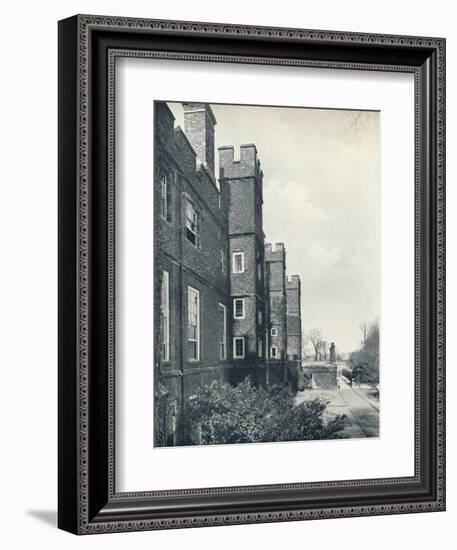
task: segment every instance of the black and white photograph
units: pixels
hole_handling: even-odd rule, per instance
[[[154,111],[154,275],[154,380],[154,447],[380,438],[380,406],[382,367],[380,360],[381,317],[380,312],[380,111],[165,101],[155,100]]]
[[[373,7],[362,0],[282,3],[120,0],[37,2],[4,2],[2,80],[2,259],[2,476],[1,547],[7,550],[119,550],[148,548],[174,550],[277,550],[287,545],[313,549],[393,550],[406,544],[415,550],[447,549],[456,532],[457,486],[453,468],[457,447],[457,402],[451,395],[457,384],[457,368],[446,368],[446,358],[454,353],[445,335],[457,333],[457,246],[451,246],[457,236],[457,184],[457,165],[454,97],[457,91],[457,36],[453,3],[387,0]]]

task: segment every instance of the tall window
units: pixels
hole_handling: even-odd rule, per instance
[[[242,252],[236,252],[234,253],[233,254],[233,273],[243,273],[244,271],[244,253]]]
[[[171,223],[172,218],[171,213],[171,187],[170,182],[168,176],[163,172],[160,177],[161,191],[161,212],[162,218]]]
[[[226,274],[226,247],[225,243],[222,243],[221,248],[220,254],[221,270],[223,274]]]
[[[233,356],[235,359],[244,358],[245,356],[245,342],[244,337],[234,337],[233,340]]]
[[[219,360],[226,360],[226,306],[219,303],[219,320],[218,324],[219,342]]]
[[[259,358],[262,358],[262,353],[263,343],[261,338],[259,338],[257,342],[257,354]]]
[[[162,341],[161,356],[162,360],[166,362],[170,360],[170,337],[169,333],[170,327],[170,319],[169,296],[169,274],[167,271],[163,271],[163,275],[161,289],[161,343]]]
[[[190,286],[188,288],[188,356],[189,360],[198,361],[200,358],[200,296],[199,291]]]
[[[238,298],[234,299],[233,308],[234,319],[243,319],[245,316],[245,302],[244,298]]]
[[[186,237],[188,241],[198,248],[200,248],[200,218],[198,213],[195,207],[191,201],[187,199],[186,204],[185,216],[186,218]]]
[[[271,358],[276,359],[278,356],[278,351],[276,346],[272,346],[271,349],[271,354],[270,352]]]

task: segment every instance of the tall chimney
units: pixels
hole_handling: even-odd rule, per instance
[[[183,103],[184,115],[184,131],[188,139],[195,151],[199,160],[207,167],[214,177],[215,163],[215,156],[214,127],[217,122],[209,104],[201,103]]]

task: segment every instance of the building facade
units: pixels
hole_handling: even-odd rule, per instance
[[[219,174],[215,176],[215,129],[217,122],[210,105],[200,103],[183,103],[184,130],[177,126],[172,112],[165,102],[155,102],[154,193],[154,221],[155,333],[155,445],[178,445],[184,418],[183,412],[186,403],[201,387],[216,380],[236,384],[249,375],[255,384],[267,386],[276,383],[287,383],[287,357],[296,355],[298,323],[293,324],[292,344],[288,344],[289,313],[300,320],[300,297],[294,294],[292,310],[287,307],[288,285],[284,244],[265,244],[262,215],[263,195],[263,173],[255,144],[241,145],[237,161],[232,145],[218,148]]]
[[[286,329],[287,333],[287,359],[290,361],[297,360],[302,361],[302,336],[301,313],[301,283],[299,275],[293,275],[287,278],[286,285],[286,321],[287,325]]]
[[[285,365],[287,346],[286,301],[286,251],[283,243],[279,243],[273,244],[267,243],[265,247],[265,262],[264,266],[266,285],[266,291],[268,307],[268,330],[267,334],[268,346],[268,353],[267,357],[268,369],[268,383],[275,382],[287,382],[287,372]]]
[[[263,196],[262,198],[263,175],[255,144],[240,145],[239,161],[234,159],[234,147],[219,147],[219,183],[222,202],[228,205],[228,248],[230,264],[229,276],[231,311],[232,359],[237,379],[250,375],[259,384],[264,376],[262,372],[266,350],[264,341],[265,305],[264,275],[263,271],[264,257],[264,240],[262,214]]]

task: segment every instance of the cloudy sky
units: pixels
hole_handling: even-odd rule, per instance
[[[216,132],[216,146],[256,143],[264,175],[264,230],[267,242],[285,242],[288,274],[299,274],[302,282],[302,320],[304,335],[311,328],[320,327],[326,340],[335,342],[338,351],[347,352],[358,348],[361,338],[359,326],[362,321],[371,321],[379,317],[380,185],[379,112],[293,108],[281,108],[223,105],[211,105],[217,121]],[[170,103],[178,125],[183,126],[182,105]]]

